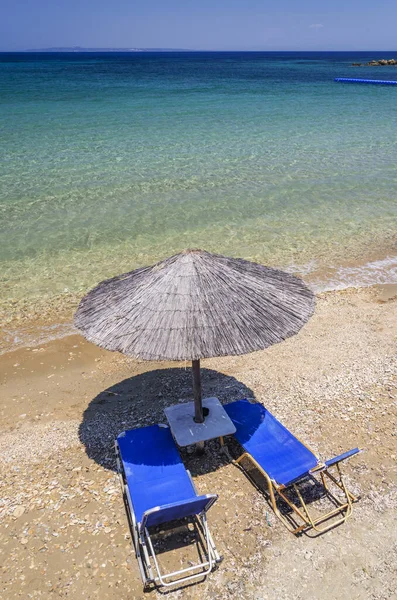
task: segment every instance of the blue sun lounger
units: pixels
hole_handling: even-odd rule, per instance
[[[360,452],[358,447],[325,462],[321,462],[310,449],[293,435],[265,408],[260,404],[254,404],[246,400],[240,400],[223,406],[236,428],[235,438],[245,451],[236,461],[242,469],[241,461],[247,459],[265,478],[272,507],[275,513],[294,535],[312,528],[318,532],[323,532],[343,522],[351,515],[353,502],[358,499],[346,489],[338,463]],[[320,474],[323,489],[336,507],[331,512],[316,518],[312,517],[298,487],[298,483],[314,479],[314,474]],[[304,523],[300,524],[290,515],[284,514],[279,510],[275,496],[275,491]],[[326,477],[343,492],[343,499],[334,495],[327,482]],[[286,494],[287,488],[293,488],[301,506],[299,507]],[[335,475],[329,472],[330,467],[336,467],[337,471]],[[328,521],[328,525],[321,527],[317,525]],[[252,479],[248,471],[243,471]],[[339,517],[336,521],[332,517]]]
[[[216,549],[209,531],[206,516],[207,512],[217,499],[217,494],[198,495],[189,472],[184,467],[168,426],[156,425],[122,432],[115,442],[117,462],[124,498],[135,550],[144,587],[152,583],[166,586],[170,586],[207,575],[221,559]],[[181,519],[193,520],[198,538],[197,542],[204,551],[205,557],[201,563],[167,574],[162,574],[150,535],[150,528]]]

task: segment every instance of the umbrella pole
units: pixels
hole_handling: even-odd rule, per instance
[[[202,402],[201,376],[200,369],[200,360],[193,360],[192,363],[193,390],[194,396],[194,406],[195,412],[194,421],[197,423],[203,423],[204,421]]]

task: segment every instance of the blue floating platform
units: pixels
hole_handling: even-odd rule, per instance
[[[389,80],[373,80],[369,79],[349,78],[336,78],[333,80],[337,82],[356,83],[378,84],[389,85],[397,85],[397,81]]]

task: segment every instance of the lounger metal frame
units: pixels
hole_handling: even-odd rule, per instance
[[[205,511],[199,514],[184,518],[183,520],[189,519],[193,522],[198,538],[198,545],[202,547],[206,555],[206,559],[202,562],[171,573],[161,573],[160,568],[149,531],[145,524],[137,523],[129,490],[126,480],[117,440],[115,446],[117,467],[133,544],[144,589],[152,584],[167,587],[183,584],[208,575],[223,559],[219,554],[215,546],[213,539],[209,530]],[[187,473],[197,494],[197,490],[189,471]],[[145,513],[145,515],[157,510],[157,507]],[[215,502],[216,496],[207,509]]]
[[[346,489],[339,464],[344,458],[331,464],[336,467],[338,479],[329,471],[329,467],[324,463],[320,463],[307,473],[287,485],[280,485],[273,479],[269,475],[253,457],[250,453],[244,452],[240,457],[232,462],[242,470],[259,491],[264,492],[259,485],[241,463],[244,459],[248,459],[263,476],[267,484],[267,489],[271,505],[276,516],[280,519],[290,532],[297,534],[313,529],[319,534],[323,533],[346,521],[352,514],[352,504],[360,499]],[[335,509],[316,518],[312,517],[297,485],[308,479],[312,479],[319,483],[313,474],[320,474],[322,484],[329,498],[337,505]],[[279,495],[283,500],[304,523],[298,526],[292,519],[288,519],[278,508],[275,493]],[[331,481],[343,492],[346,501],[342,501],[332,493],[327,482],[326,477]],[[301,504],[302,510],[286,496],[286,489],[293,488]],[[322,528],[318,525],[341,514],[339,519],[333,521]],[[224,446],[224,440],[220,437],[221,445]],[[313,452],[305,443],[304,445]]]

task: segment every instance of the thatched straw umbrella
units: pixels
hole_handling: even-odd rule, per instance
[[[230,258],[200,250],[187,250],[152,266],[138,269],[102,282],[82,299],[75,316],[75,324],[88,340],[106,349],[147,360],[192,360],[192,367],[196,422],[203,422],[200,371],[200,359],[218,356],[239,355],[266,348],[297,333],[314,312],[314,296],[303,281],[285,272],[240,259]]]

